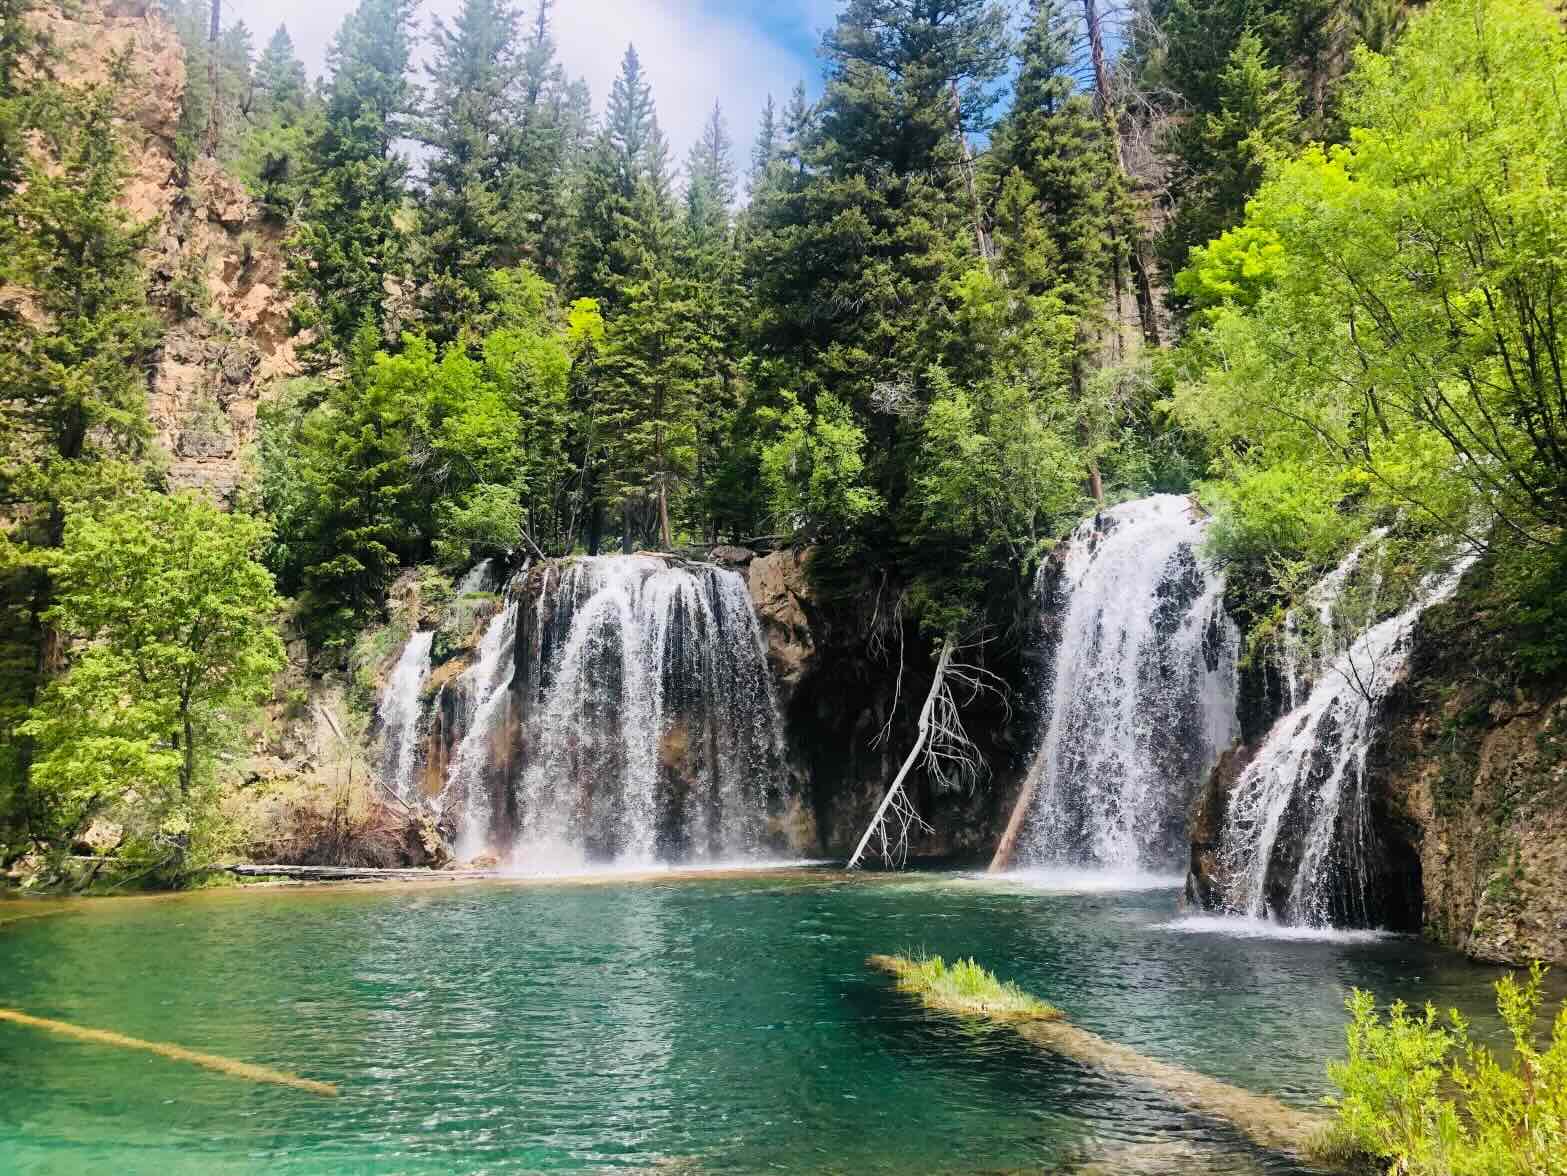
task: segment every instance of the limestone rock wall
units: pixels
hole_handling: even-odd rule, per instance
[[[850,854],[914,740],[916,714],[930,686],[931,660],[915,629],[896,612],[893,586],[869,580],[830,603],[822,600],[811,579],[812,550],[783,549],[748,560],[748,585],[762,625],[782,716],[795,794],[805,798],[820,854],[839,859]],[[964,709],[968,730],[986,757],[992,773],[971,789],[937,790],[921,770],[912,774],[910,790],[917,809],[932,827],[910,839],[910,857],[945,858],[977,864],[987,860],[1001,834],[1026,765],[1033,720],[1026,706],[1010,710],[987,696]]]
[[[1418,857],[1425,935],[1480,960],[1521,964],[1533,959],[1567,963],[1567,689],[1520,690],[1499,699],[1485,683],[1464,675],[1462,654],[1444,646],[1429,633],[1408,686],[1388,707],[1385,740],[1373,765],[1393,832],[1403,834]]]
[[[183,176],[173,153],[187,71],[179,38],[150,0],[80,0],[71,6],[53,6],[39,13],[61,55],[57,76],[67,85],[84,86],[107,82],[113,62],[128,54],[129,76],[121,91],[122,138],[131,172],[120,201],[133,218],[153,225],[149,252],[150,298],[163,314],[166,330],[149,376],[149,410],[158,443],[169,457],[169,478],[175,486],[201,485],[227,499],[247,479],[245,449],[255,437],[257,406],[270,380],[297,372],[283,281],[283,228],[265,220],[239,180],[210,160],[198,159]]]

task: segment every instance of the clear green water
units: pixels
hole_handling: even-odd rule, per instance
[[[1342,999],[1351,984],[1483,1010],[1495,972],[1407,940],[1295,942],[1174,931],[1175,891],[1064,894],[938,875],[867,877],[787,874],[646,883],[217,893],[152,901],[94,902],[77,913],[0,925],[0,1006],[263,1063],[343,1085],[337,1100],[244,1081],[148,1055],[71,1041],[0,1022],[0,1173],[497,1173],[626,1169],[723,1173],[1060,1171],[1105,1155],[1115,1171],[1291,1172],[1226,1130],[1136,1086],[1025,1050],[1010,1034],[923,1012],[862,966],[867,952],[917,949],[971,955],[1061,1006],[1079,1023],[1144,1051],[1306,1105],[1323,1094],[1322,1058],[1341,1049]]]

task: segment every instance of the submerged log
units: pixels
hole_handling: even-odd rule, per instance
[[[486,879],[498,877],[497,871],[489,869],[432,870],[424,868],[386,868],[239,863],[214,867],[215,871],[226,872],[239,877],[265,877],[288,878],[306,881],[399,881],[417,880],[440,881]]]
[[[1184,1107],[1228,1124],[1261,1147],[1310,1162],[1317,1162],[1311,1146],[1328,1122],[1324,1117],[1294,1108],[1271,1096],[1256,1093],[1177,1065],[1163,1062],[1057,1018],[994,1016],[965,1004],[945,1000],[939,991],[920,991],[925,1005],[960,1015],[978,1016],[1008,1027],[1036,1047],[1139,1082],[1171,1097]],[[908,973],[908,963],[895,956],[871,955],[867,965],[901,979]]]

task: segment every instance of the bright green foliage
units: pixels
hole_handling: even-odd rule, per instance
[[[289,285],[297,294],[294,312],[298,327],[316,332],[313,352],[321,357],[346,355],[362,327],[369,324],[380,338],[394,325],[387,313],[388,283],[402,279],[407,243],[398,219],[406,193],[407,162],[395,148],[408,135],[418,93],[408,77],[413,35],[413,0],[362,0],[341,25],[327,56],[330,73],[323,118],[308,146],[307,193],[290,247]]]
[[[214,757],[228,744],[242,711],[268,690],[272,674],[283,665],[283,648],[271,620],[281,605],[268,572],[256,561],[266,528],[254,519],[224,512],[196,492],[168,496],[144,491],[72,511],[61,549],[49,561],[57,592],[47,619],[75,641],[69,668],[46,687],[23,732],[37,743],[29,783],[37,833],[65,843],[100,812],[124,824],[143,852],[172,860],[185,858],[213,800]]]
[[[346,379],[323,384],[298,383],[262,411],[262,500],[280,535],[268,557],[286,591],[301,593],[305,623],[318,643],[344,649],[355,624],[377,614],[398,568],[433,557],[454,568],[485,555],[505,554],[521,543],[562,555],[571,548],[582,513],[580,468],[569,447],[582,428],[569,399],[573,366],[603,344],[604,327],[592,303],[579,303],[561,320],[550,285],[526,269],[496,271],[487,281],[495,328],[471,346],[460,340],[440,349],[425,336],[405,336],[399,353],[376,352],[373,333],[363,331]]]
[[[934,372],[931,379],[938,392],[923,422],[923,437],[912,475],[910,537],[927,572],[922,576],[915,609],[933,631],[962,632],[973,620],[974,601],[984,599],[987,588],[1004,583],[1008,572],[1033,566],[1053,531],[1080,506],[1083,473],[1074,439],[1075,422],[1068,403],[1036,398],[1025,383],[989,380],[976,386],[972,394],[954,386],[944,373]]]
[[[812,538],[835,538],[851,532],[862,519],[881,508],[880,496],[863,484],[865,433],[856,425],[847,406],[829,393],[818,396],[815,414],[808,413],[798,402],[790,401],[781,421],[778,438],[762,450],[761,471],[774,517],[785,526]]]
[[[1488,1047],[1472,1038],[1468,1023],[1453,1009],[1443,1022],[1432,1005],[1416,1016],[1399,1001],[1390,1006],[1385,1020],[1378,1014],[1372,994],[1356,990],[1346,1003],[1352,1019],[1347,1028],[1348,1056],[1344,1062],[1329,1064],[1329,1076],[1342,1093],[1332,1101],[1337,1115],[1321,1147],[1332,1156],[1365,1156],[1403,1176],[1559,1176],[1567,1171],[1567,1004],[1560,1008],[1548,1040],[1542,1045],[1535,1026],[1543,1003],[1541,984],[1545,970],[1537,963],[1523,984],[1510,975],[1497,982],[1497,1008],[1511,1037],[1511,1058],[1504,1066]]]
[[[1205,250],[1186,288],[1212,292],[1228,281],[1226,256],[1265,241],[1267,262],[1232,302],[1213,307],[1191,349],[1202,373],[1175,394],[1176,415],[1237,457],[1227,472],[1239,479],[1231,504],[1247,496],[1239,487],[1264,469],[1277,484],[1296,471],[1321,470],[1301,484],[1321,497],[1304,515],[1321,517],[1346,493],[1364,494],[1367,506],[1394,505],[1461,537],[1478,538],[1493,522],[1526,543],[1558,548],[1567,518],[1567,383],[1553,357],[1564,353],[1563,256],[1554,244],[1567,232],[1567,121],[1550,96],[1567,81],[1567,40],[1552,9],[1537,0],[1442,0],[1414,18],[1390,58],[1361,51],[1345,107],[1354,132],[1348,147],[1306,150],[1263,186],[1248,209],[1246,229]]]
[[[1196,310],[1203,311],[1224,306],[1251,307],[1282,272],[1283,248],[1276,233],[1265,227],[1245,224],[1224,233],[1204,246],[1191,249],[1188,266],[1176,275],[1175,288]]]
[[[1062,1018],[1060,1010],[1027,992],[1013,982],[1000,980],[973,959],[956,959],[949,965],[939,954],[916,957],[900,956],[872,957],[872,961],[895,974],[899,989],[919,995],[928,1005],[945,1011],[969,1013],[990,1017],[1054,1020]]]
[[[1242,35],[1218,75],[1214,109],[1193,115],[1174,130],[1172,146],[1177,162],[1169,183],[1176,200],[1176,213],[1157,246],[1170,273],[1181,269],[1187,262],[1187,251],[1219,235],[1242,218],[1246,201],[1260,184],[1270,163],[1283,157],[1296,144],[1301,100],[1297,87],[1280,68],[1270,66],[1260,37],[1249,31]]]
[[[268,217],[279,223],[288,221],[303,197],[306,148],[312,135],[320,131],[311,122],[320,117],[319,104],[308,90],[304,66],[298,58],[286,28],[280,24],[254,68],[251,81],[251,102],[246,118],[246,129],[233,167],[256,195]]]
[[[434,337],[445,340],[463,327],[476,325],[483,307],[487,272],[510,261],[524,227],[523,210],[514,197],[521,170],[512,129],[520,119],[522,67],[518,9],[504,0],[465,0],[450,27],[440,16],[433,17],[428,107],[419,137],[434,151],[427,171],[427,189],[420,201],[421,230],[417,241],[423,307]]]

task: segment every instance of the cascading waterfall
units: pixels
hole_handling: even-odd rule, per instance
[[[1348,582],[1386,532],[1377,531],[1307,596],[1322,625],[1318,652],[1307,651],[1296,665],[1310,664],[1313,679],[1303,698],[1277,722],[1230,792],[1219,852],[1225,904],[1231,914],[1313,926],[1368,925],[1373,907],[1369,890],[1374,846],[1366,786],[1366,763],[1381,702],[1405,674],[1415,622],[1426,609],[1452,595],[1474,557],[1466,556],[1422,584],[1412,604],[1342,644],[1343,624],[1334,614]],[[1381,576],[1372,570],[1368,594],[1374,600]]]
[[[407,641],[397,663],[378,700],[377,711],[383,730],[383,778],[391,792],[405,801],[412,797],[414,771],[417,755],[418,729],[421,712],[421,693],[430,672],[433,631],[414,631]]]
[[[448,769],[443,793],[456,803],[461,814],[457,850],[459,857],[471,858],[486,848],[486,833],[492,817],[490,770],[498,740],[503,737],[512,671],[512,655],[519,605],[516,599],[508,598],[499,612],[487,623],[478,646],[474,663],[456,680],[460,713],[464,721],[464,731]]]
[[[1367,577],[1365,600],[1358,612],[1361,618],[1375,613],[1376,598],[1381,586],[1381,543],[1388,533],[1387,527],[1377,527],[1354,547],[1339,564],[1305,593],[1305,621],[1315,629],[1302,629],[1303,611],[1297,608],[1288,609],[1282,628],[1283,634],[1280,651],[1281,674],[1285,689],[1285,709],[1292,709],[1303,702],[1317,676],[1346,650],[1345,633],[1358,630],[1354,616],[1340,616],[1346,592],[1369,550],[1374,555],[1374,561]]]
[[[1222,610],[1223,580],[1198,554],[1205,525],[1185,496],[1157,495],[1108,509],[1074,530],[1058,570],[1042,577],[1042,606],[1062,615],[1046,697],[1046,726],[1036,765],[1041,777],[1021,846],[1023,859],[1034,864],[1090,865],[1128,871],[1168,870],[1185,856],[1185,815],[1193,790],[1238,732],[1236,713],[1238,631]]]
[[[782,797],[782,741],[760,627],[743,577],[726,569],[650,556],[608,556],[545,565],[513,581],[505,606],[484,631],[474,664],[456,683],[471,700],[460,707],[463,733],[446,775],[447,808],[457,815],[459,857],[490,851],[520,869],[545,872],[600,862],[715,861],[754,856],[765,848],[769,811]]]

